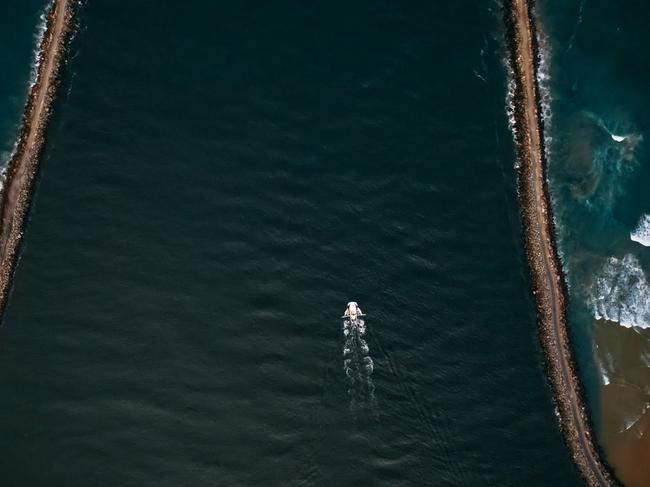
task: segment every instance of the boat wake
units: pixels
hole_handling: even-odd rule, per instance
[[[355,412],[369,410],[377,418],[377,407],[375,395],[375,388],[372,378],[374,366],[368,345],[364,338],[366,329],[364,320],[351,321],[345,319],[343,326],[344,343],[343,348],[343,369],[349,381],[348,394],[350,398],[350,411]]]

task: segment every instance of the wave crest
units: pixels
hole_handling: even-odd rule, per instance
[[[630,239],[647,247],[650,247],[650,214],[645,214],[640,219],[636,229],[630,233]]]
[[[596,320],[602,319],[614,322],[626,327],[650,328],[650,288],[645,274],[637,258],[631,254],[626,254],[622,259],[610,256],[592,285],[590,299]]]

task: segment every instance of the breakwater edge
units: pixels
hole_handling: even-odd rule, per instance
[[[44,145],[46,129],[59,82],[59,73],[63,60],[66,46],[72,32],[76,3],[72,0],[53,0],[46,15],[46,26],[41,38],[36,60],[36,78],[31,86],[23,116],[22,125],[15,150],[7,165],[0,203],[1,222],[0,227],[0,313],[4,310],[11,285],[12,276],[22,236],[23,228],[29,208],[34,180],[38,170],[39,159]]]
[[[518,160],[518,187],[524,239],[532,284],[537,306],[540,338],[546,359],[547,374],[553,391],[562,432],[572,457],[589,486],[608,486],[619,484],[603,460],[594,437],[584,398],[583,388],[577,373],[566,320],[567,295],[566,284],[556,246],[555,233],[547,179],[547,163],[544,146],[542,109],[538,76],[540,55],[532,2],[524,0],[504,0],[504,16],[511,86],[510,100],[511,120]]]

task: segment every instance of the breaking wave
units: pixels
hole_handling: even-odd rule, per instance
[[[52,2],[48,2],[39,17],[39,22],[37,26],[37,29],[34,35],[35,46],[33,52],[33,61],[31,66],[30,79],[29,85],[31,89],[36,83],[41,62],[41,44],[47,28],[48,13],[52,7]]]
[[[538,45],[536,79],[539,92],[539,101],[543,129],[544,143],[543,150],[548,162],[550,159],[550,149],[552,142],[551,131],[552,113],[551,109],[552,99],[550,83],[550,60],[551,54],[550,47],[550,43],[539,25],[537,27],[537,47]]]
[[[625,327],[650,328],[650,288],[645,274],[636,257],[631,254],[626,254],[622,259],[610,256],[592,285],[590,299],[596,320],[602,319],[615,322]]]
[[[630,233],[630,239],[647,247],[650,247],[650,214],[646,214],[641,217],[635,230]]]
[[[508,126],[510,131],[513,136],[513,141],[516,147],[517,141],[517,134],[516,119],[515,115],[516,109],[514,100],[515,96],[516,84],[514,78],[514,72],[509,60],[506,60],[505,64],[508,80],[506,94],[506,114],[508,122]],[[516,156],[514,165],[515,169],[519,169],[519,157]]]
[[[544,132],[544,145],[543,150],[547,158],[549,157],[549,149],[552,139],[550,135],[551,115],[551,107],[552,99],[550,85],[550,43],[538,24],[536,38],[538,49],[536,62],[536,79],[539,92],[539,98],[538,102],[540,106],[541,116]],[[517,140],[517,134],[515,96],[516,86],[514,70],[509,57],[506,56],[504,64],[507,74],[507,85],[505,105],[509,129],[513,135],[513,139],[516,146]],[[520,168],[519,157],[515,157],[515,169]]]

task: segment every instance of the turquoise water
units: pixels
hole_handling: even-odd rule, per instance
[[[584,337],[582,359],[588,374],[592,397],[602,379],[598,364],[594,362],[592,333],[596,314],[641,330],[650,326],[648,293],[634,294],[640,283],[625,281],[625,272],[619,269],[619,291],[605,276],[611,257],[621,261],[629,254],[643,273],[650,269],[650,254],[647,248],[630,238],[630,234],[636,232],[640,218],[650,211],[650,193],[647,189],[650,173],[649,155],[643,139],[649,123],[650,96],[646,89],[650,76],[650,69],[638,50],[648,34],[638,8],[622,9],[614,3],[602,1],[558,2],[547,0],[542,7],[544,26],[550,35],[551,79],[553,116],[551,131],[551,175],[560,225],[560,236],[572,292],[572,321],[578,335]],[[625,137],[625,141],[615,141],[612,135]],[[598,279],[604,280],[609,286],[598,286]],[[594,306],[593,299],[600,299],[600,304]]]
[[[506,89],[499,13],[477,3],[268,3],[199,2],[171,5],[134,1],[129,8],[92,0],[84,5],[51,125],[26,236],[0,338],[0,470],[5,485],[273,485],[536,486],[581,484],[560,436],[543,370],[534,312],[522,249],[515,185],[514,155],[504,107]],[[339,317],[349,299],[356,299],[367,314],[365,332],[345,336]]]
[[[43,0],[5,1],[0,8],[0,30],[2,34],[2,41],[0,45],[0,61],[3,67],[3,74],[0,86],[0,164],[4,165],[10,156],[18,133],[19,124],[27,96],[28,85],[31,77],[31,66],[36,44],[37,26],[42,24],[40,17],[44,9]]]
[[[623,8],[620,4],[598,0],[563,2],[548,0],[541,3],[542,24],[547,36],[552,116],[550,135],[550,174],[565,269],[568,273],[571,300],[570,319],[581,367],[600,440],[623,479],[630,485],[648,485],[650,472],[646,467],[647,447],[645,437],[649,424],[646,413],[650,400],[650,377],[648,365],[650,314],[650,248],[650,193],[647,189],[650,173],[647,130],[650,125],[650,95],[647,89],[650,78],[650,69],[643,51],[648,42],[645,7],[639,3]]]

